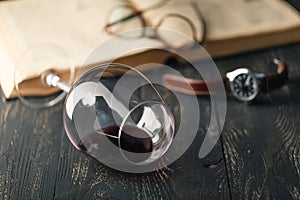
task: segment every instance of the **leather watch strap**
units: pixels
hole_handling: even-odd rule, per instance
[[[219,80],[207,80],[187,78],[180,76],[169,74],[163,75],[163,80],[166,86],[171,89],[171,90],[189,94],[204,95],[209,95],[210,93],[208,89],[207,84],[211,85],[211,89],[217,86]],[[260,87],[261,91],[266,93],[278,88],[279,88],[285,84],[288,78],[288,70],[286,65],[280,61],[274,58],[274,62],[277,66],[277,73],[260,77],[257,79],[260,83]],[[221,81],[222,81],[227,91],[230,91],[230,85],[229,81],[227,77],[223,77]],[[212,90],[215,91],[217,90]]]
[[[260,80],[260,88],[263,92],[267,93],[271,91],[279,88],[283,86],[286,82],[288,78],[288,69],[286,65],[280,61],[276,59],[274,59],[274,64],[278,65],[277,66],[277,73],[275,74],[267,75],[258,80]]]
[[[204,95],[209,95],[210,93],[208,89],[207,85],[208,83],[210,87],[214,92],[218,90],[218,88],[220,80],[213,79],[205,81],[201,79],[197,79],[185,78],[184,77],[170,74],[167,74],[163,76],[163,80],[166,86],[171,89],[171,90],[189,94]],[[228,79],[225,77],[223,77],[221,81],[225,85],[226,91],[229,87]]]

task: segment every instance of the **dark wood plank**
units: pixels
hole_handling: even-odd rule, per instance
[[[101,198],[108,199],[212,199],[230,199],[227,183],[227,179],[222,150],[222,146],[218,143],[212,152],[206,158],[199,160],[198,155],[199,149],[205,135],[210,117],[210,103],[209,98],[205,99],[200,98],[201,119],[198,134],[192,145],[182,157],[171,165],[158,171],[144,174],[131,174],[115,171],[105,166],[94,159],[76,150],[69,141],[63,128],[62,119],[62,103],[52,108],[37,110],[26,107],[19,100],[1,101],[0,106],[0,124],[1,128],[0,141],[0,193],[1,199],[97,199]],[[179,107],[168,93],[163,93],[176,116]],[[188,104],[190,96],[181,94]]]
[[[195,199],[203,198],[216,199],[229,199],[226,175],[220,143],[218,144],[212,153],[206,158],[201,160],[197,157],[200,146],[200,141],[202,141],[205,133],[205,121],[203,121],[199,130],[199,135],[192,146],[180,159],[171,165],[158,171],[144,174],[130,174],[116,171],[111,169],[75,150],[69,142],[66,136],[62,135],[62,141],[60,161],[56,184],[55,197],[59,199],[89,199],[93,198],[116,199]],[[207,107],[207,103],[201,105],[202,108]],[[176,105],[174,105],[173,110],[176,110]],[[189,97],[186,95],[187,101]]]
[[[246,105],[229,98],[226,125],[222,135],[229,182],[230,191],[233,199],[299,199],[300,189],[299,158],[300,158],[299,143],[300,145],[299,134],[300,126],[299,122],[300,112],[299,98],[300,76],[299,60],[300,50],[299,44],[247,54],[221,60],[219,65],[234,66],[238,67],[240,63],[253,68],[259,71],[270,72],[276,72],[271,67],[270,62],[272,58],[276,57],[286,61],[289,65],[290,78],[287,86],[284,87],[279,90],[267,95],[261,95],[256,102],[250,105]]]
[[[299,62],[300,44],[295,44],[273,50],[269,50],[216,60],[223,74],[233,66],[247,65],[252,66],[257,70],[271,71],[268,64],[270,59],[275,56],[288,61],[290,72],[289,85],[269,95],[261,96],[253,105],[245,105],[228,97],[228,114],[225,128],[222,136],[222,140],[206,158],[200,160],[197,156],[202,141],[207,128],[209,116],[209,99],[199,97],[200,102],[201,118],[198,135],[193,144],[185,154],[177,161],[171,165],[159,171],[145,174],[129,174],[120,172],[107,168],[97,161],[83,154],[75,149],[68,140],[63,129],[62,118],[62,104],[49,109],[41,110],[35,110],[25,107],[17,100],[6,101],[1,98],[0,107],[0,124],[1,128],[0,141],[0,195],[2,199],[90,199],[107,198],[128,199],[132,198],[143,199],[200,199],[229,199],[231,195],[233,199],[258,198],[287,199],[285,198],[299,199],[299,109]],[[175,113],[177,108],[172,99],[168,94],[164,94]],[[225,161],[222,151],[224,149]],[[188,103],[189,97],[185,96]]]
[[[0,183],[1,187],[0,192],[1,199],[33,199],[44,198],[49,199],[53,198],[54,194],[57,167],[56,167],[59,154],[56,149],[60,142],[60,133],[62,132],[61,113],[62,106],[56,106],[49,110],[33,110],[24,106],[17,100],[6,102],[4,101],[0,102],[0,118],[1,122],[0,147]],[[52,126],[49,124],[52,120]]]

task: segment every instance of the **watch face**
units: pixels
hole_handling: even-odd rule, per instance
[[[254,75],[250,70],[246,69],[242,68],[244,69],[238,69],[234,71],[227,74],[228,79],[229,77],[231,90],[234,96],[238,99],[242,101],[250,101],[252,100],[257,96],[258,92],[258,88],[256,79]]]

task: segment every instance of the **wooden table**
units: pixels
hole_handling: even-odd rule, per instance
[[[289,78],[288,85],[268,95],[260,95],[256,102],[250,105],[246,105],[228,96],[227,118],[220,140],[211,153],[202,160],[197,157],[199,149],[206,131],[209,117],[210,99],[203,97],[199,97],[199,104],[202,111],[198,134],[192,145],[184,155],[174,163],[169,166],[158,171],[144,174],[131,174],[115,171],[103,165],[94,159],[76,150],[69,141],[63,128],[62,115],[63,103],[48,109],[36,110],[26,107],[18,100],[5,101],[2,97],[0,104],[0,195],[1,199],[95,199],[99,198],[110,199],[226,199],[300,199],[300,122],[300,66],[300,43],[286,46],[274,48],[215,60],[221,72],[243,65],[265,72],[273,71],[269,64],[272,58],[276,57],[286,61],[289,67]],[[190,97],[186,95],[187,102]]]

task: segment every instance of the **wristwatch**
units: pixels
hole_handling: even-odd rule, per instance
[[[248,102],[254,100],[260,92],[267,93],[279,88],[284,85],[287,81],[288,77],[288,70],[286,65],[278,59],[274,59],[273,62],[277,69],[277,73],[271,74],[266,74],[258,72],[255,72],[248,68],[239,68],[227,73],[221,80],[224,84],[225,88],[227,92],[232,93],[235,98],[241,101]],[[180,77],[176,75],[169,74],[165,74],[163,77],[164,84],[172,90],[190,94],[203,95],[209,95],[210,91],[208,89],[207,84],[213,87],[214,84],[219,83],[215,80],[203,80],[187,78]]]

